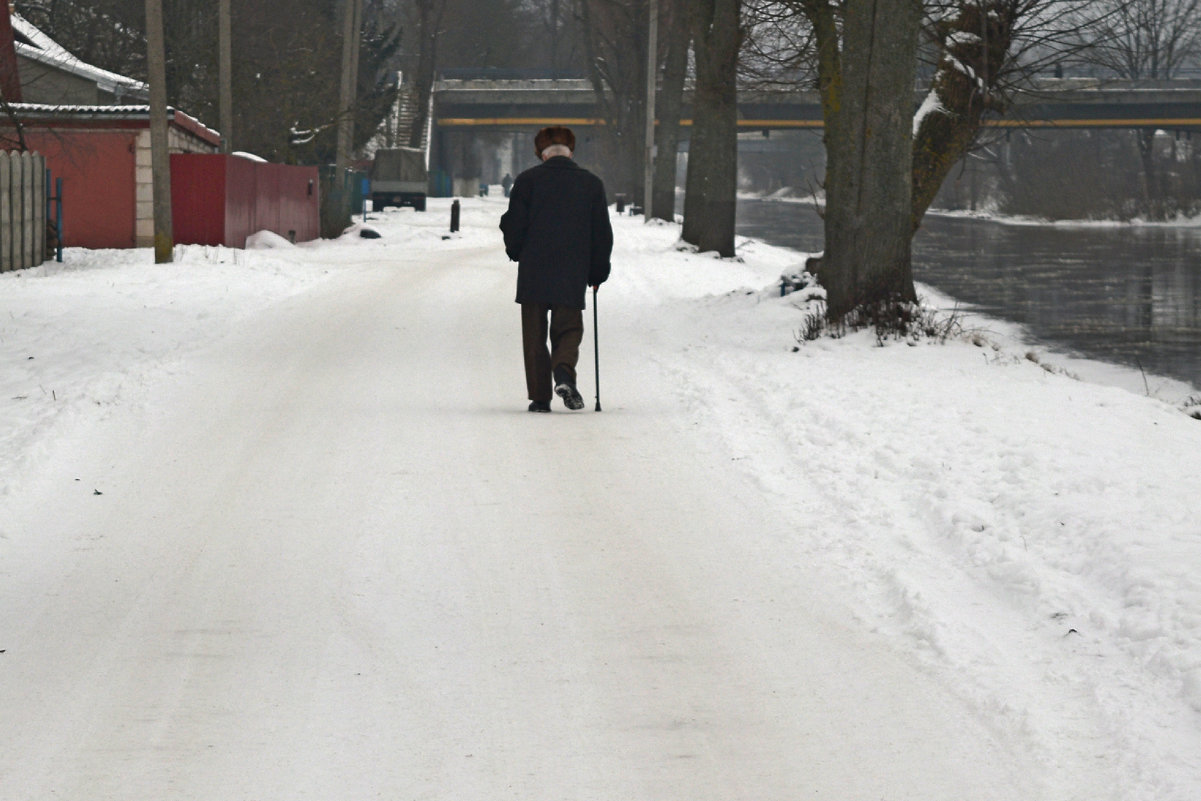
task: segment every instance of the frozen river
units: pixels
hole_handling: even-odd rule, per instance
[[[929,215],[914,241],[914,277],[981,311],[1025,325],[1033,336],[1046,343],[1081,355],[1136,367],[1201,386],[1201,226],[1110,226],[1018,225],[981,220]],[[808,252],[822,249],[822,225],[811,205],[739,199],[738,233]]]

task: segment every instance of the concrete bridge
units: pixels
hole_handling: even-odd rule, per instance
[[[591,83],[584,79],[459,79],[438,81],[434,89],[430,146],[435,192],[442,195],[471,192],[470,184],[456,185],[451,176],[496,183],[506,171],[514,175],[530,163],[529,136],[543,126],[554,124],[570,125],[588,142],[591,130],[606,124]],[[1050,79],[1017,96],[1009,114],[987,120],[986,125],[1001,129],[1160,129],[1176,132],[1201,131],[1201,80],[1162,82],[1103,81],[1087,79]],[[739,131],[764,135],[740,138],[739,153],[778,151],[786,144],[769,135],[773,131],[820,131],[823,125],[820,102],[817,91],[746,91],[739,96]],[[686,149],[692,110],[685,102],[681,149]],[[915,109],[923,97],[915,94]]]
[[[1008,115],[987,120],[989,126],[1011,128],[1150,128],[1178,131],[1201,130],[1201,81],[1104,81],[1093,79],[1049,79],[1018,95]],[[455,130],[525,131],[552,124],[585,127],[605,124],[591,82],[581,79],[553,80],[442,80],[435,85],[433,120],[435,132]],[[763,131],[822,128],[821,103],[816,91],[778,91],[745,92],[739,96],[739,129]],[[691,108],[686,103],[683,126],[691,125]]]

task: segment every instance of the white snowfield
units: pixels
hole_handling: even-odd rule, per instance
[[[1181,389],[1151,378],[1162,400],[1137,392],[1044,369],[997,323],[969,318],[983,340],[878,346],[870,333],[797,345],[803,312],[771,286],[801,255],[743,241],[741,262],[676,251],[677,229],[617,216],[613,279],[600,290],[601,413],[594,412],[591,309],[580,376],[586,411],[527,414],[513,276],[496,229],[504,199],[464,199],[462,233],[446,239],[447,201],[374,219],[383,237],[247,250],[178,247],[176,264],[153,266],[149,252],[68,252],[66,262],[0,278],[0,801],[67,799],[571,801],[1197,801],[1201,787],[1201,423],[1180,411]],[[1037,350],[1041,362],[1083,374],[1093,366]]]

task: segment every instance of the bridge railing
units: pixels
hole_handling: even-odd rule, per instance
[[[1131,128],[1201,129],[1201,80],[1133,81],[1087,78],[1039,79],[1015,95],[1009,113],[986,122],[1000,127]],[[435,88],[435,126],[441,128],[512,129],[559,123],[584,126],[605,124],[593,86],[587,80],[495,80],[474,78],[440,81]],[[795,89],[753,89],[739,92],[739,127],[768,129],[817,128],[823,124],[819,93],[799,87]],[[915,92],[915,108],[925,93],[924,88]],[[690,102],[687,92],[684,101],[686,119]]]

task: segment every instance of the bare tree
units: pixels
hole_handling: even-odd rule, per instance
[[[647,216],[674,222],[676,194],[676,156],[679,146],[683,97],[691,35],[685,3],[681,0],[662,3],[664,54],[661,83],[657,102],[656,157],[654,167],[652,206]]]
[[[54,0],[50,2],[27,2],[17,2],[17,9],[25,19],[52,38],[81,60],[126,76],[143,77],[146,71],[144,31],[145,9],[143,0]]]
[[[1086,64],[1099,66],[1114,76],[1129,79],[1173,79],[1184,66],[1195,65],[1201,53],[1201,0],[1093,0],[1087,12],[1075,10],[1072,16],[1079,25],[1078,60]]]
[[[1080,30],[1077,52],[1077,61],[1102,70],[1105,75],[1132,80],[1169,80],[1177,77],[1182,69],[1197,66],[1201,58],[1201,0],[1094,0],[1086,15],[1080,12],[1075,14]],[[1166,188],[1155,146],[1156,130],[1151,127],[1137,130],[1135,138],[1142,168],[1143,198],[1147,213],[1154,217],[1165,217],[1169,211]]]
[[[848,0],[837,7],[829,0],[801,0],[800,6],[812,24],[818,49],[819,85],[822,98],[827,158],[824,255],[819,276],[827,291],[827,315],[838,321],[856,309],[916,301],[911,264],[911,216],[912,88],[916,65],[922,7],[919,0]]]
[[[1068,9],[1085,7],[1084,0],[787,0],[756,7],[758,23],[750,60],[762,79],[787,81],[791,74],[801,81],[813,69],[822,99],[827,160],[825,209],[826,251],[815,263],[829,294],[829,317],[837,320],[856,307],[914,299],[908,243],[949,171],[974,146],[987,115],[1007,112],[1015,89],[1048,62],[1063,56],[1070,27],[1061,18]],[[912,50],[922,59],[931,89],[913,117],[911,101],[917,63],[901,52]],[[897,199],[910,198],[904,237],[894,228]],[[891,19],[884,27],[861,28],[865,15],[879,19]],[[904,75],[879,72],[883,58]],[[903,185],[892,169],[900,164],[909,172]],[[904,113],[906,130],[894,126],[896,113]],[[897,105],[880,107],[881,96],[891,96]],[[910,153],[892,151],[904,138]],[[807,26],[798,25],[788,14],[803,16]],[[856,44],[851,35],[870,35]],[[924,37],[910,36],[920,28]]]
[[[447,0],[444,15],[445,23],[440,31],[438,44],[439,62],[452,68],[489,70],[493,68],[508,69],[530,64],[554,72],[560,55],[570,53],[570,46],[543,32],[548,26],[560,30],[560,37],[568,33],[554,16],[560,13],[553,5],[549,11],[552,20],[544,20],[539,17],[543,9],[528,6],[520,0]]]
[[[817,50],[813,26],[794,0],[745,0],[744,13],[747,30],[747,36],[739,66],[742,86],[754,89],[794,89],[798,86],[817,85]]]
[[[25,138],[23,123],[13,107],[0,92],[0,112],[12,127],[12,139],[7,135],[3,128],[0,128],[0,146],[4,149],[14,149],[25,152],[28,148]]]
[[[916,230],[950,170],[968,152],[977,136],[986,113],[1002,113],[1007,105],[1006,84],[1012,77],[1014,66],[1009,54],[1018,22],[1041,0],[972,0],[937,9],[927,25],[927,37],[936,54],[936,67],[929,92],[914,118],[912,228]]]
[[[230,125],[220,122],[220,3],[213,0],[163,0],[168,102],[203,121],[218,123],[224,134],[233,129],[239,150],[249,150],[273,161],[288,163],[331,163],[335,160],[340,81],[328,79],[339,74],[342,24],[335,0],[289,0],[284,15],[275,4],[256,2],[230,2],[231,94],[237,98]],[[18,5],[27,19],[84,61],[133,78],[146,79],[144,0],[26,0]],[[372,134],[394,99],[401,0],[368,0],[371,11],[364,11],[354,118],[354,148],[362,145]]]
[[[644,0],[581,0],[579,7],[580,21],[588,57],[588,75],[593,85],[606,124],[597,132],[601,147],[598,169],[610,189],[642,199],[644,192],[644,137],[646,113],[648,3]]]
[[[588,47],[583,27],[584,11],[580,8],[582,0],[513,0],[514,8],[510,15],[520,25],[520,35],[509,46],[509,50],[517,56],[510,62],[511,66],[548,70],[551,77],[576,77],[586,75],[588,70]]]
[[[740,0],[695,0],[691,4],[691,30],[696,63],[696,82],[685,194],[682,238],[703,251],[716,251],[724,257],[734,256],[737,162],[737,63],[745,32],[742,22]]]
[[[934,71],[927,95],[914,120],[913,189],[912,227],[916,230],[950,170],[976,145],[986,116],[1009,112],[1016,91],[1032,88],[1032,77],[1050,65],[1060,63],[1078,49],[1081,27],[1097,10],[1094,0],[949,0],[945,2],[928,2],[925,42],[933,57]]]
[[[169,142],[168,133],[166,75],[162,0],[145,0],[145,19],[147,35],[147,57],[150,91],[150,126],[153,184],[154,250],[156,264],[173,262],[173,233],[171,199]]]

